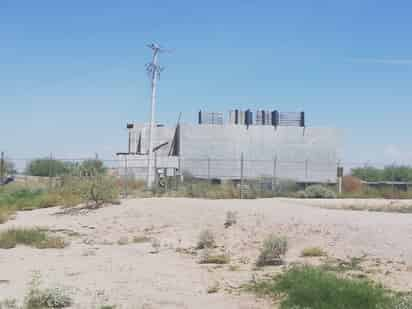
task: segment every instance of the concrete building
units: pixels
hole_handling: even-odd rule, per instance
[[[337,152],[341,139],[339,130],[328,128],[308,128],[296,126],[250,126],[230,124],[224,125],[198,125],[182,124],[176,127],[156,127],[154,133],[154,148],[156,155],[156,164],[157,168],[166,170],[169,175],[185,173],[201,178],[238,179],[242,176],[246,178],[273,177],[281,179],[291,179],[301,182],[328,182],[332,183],[336,182]],[[148,126],[143,124],[134,124],[129,130],[129,152],[121,155],[130,172],[137,177],[144,177],[147,171],[148,135]]]

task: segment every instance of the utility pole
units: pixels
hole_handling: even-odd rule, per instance
[[[152,91],[151,96],[151,100],[149,134],[149,141],[148,143],[149,147],[148,151],[147,178],[147,187],[152,188],[155,177],[154,165],[153,146],[153,137],[155,126],[155,113],[156,93],[156,89],[157,81],[163,68],[158,65],[158,53],[165,51],[158,45],[153,43],[147,46],[153,51],[153,55],[152,62],[146,65],[146,69],[151,79],[151,87]]]
[[[5,165],[4,152],[1,152],[0,161],[0,184],[1,186],[4,182],[5,171],[6,169]]]

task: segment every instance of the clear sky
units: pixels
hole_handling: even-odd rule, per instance
[[[45,0],[0,0],[0,148],[11,157],[37,157],[51,153],[64,157],[101,155],[110,158],[115,152],[127,150],[126,122],[131,121],[147,121],[149,114],[150,85],[143,66],[150,61],[150,51],[145,44],[155,41],[175,50],[172,54],[161,54],[160,62],[166,67],[159,85],[157,120],[174,125],[180,111],[185,122],[195,122],[197,109],[226,112],[232,108],[271,108],[286,111],[306,111],[308,126],[328,126],[342,128],[345,132],[342,160],[358,162],[382,162],[403,161],[412,164],[412,40],[412,3],[408,1],[347,0],[343,1],[233,1],[197,1],[75,0],[67,1]]]

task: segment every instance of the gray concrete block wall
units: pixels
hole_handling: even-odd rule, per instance
[[[241,172],[241,163],[240,159],[242,152],[244,157],[243,174],[245,178],[273,177],[312,182],[336,182],[337,150],[341,140],[341,131],[331,128],[316,128],[255,126],[231,125],[194,125],[182,124],[180,133],[181,153],[181,162],[184,171],[201,178],[239,179]],[[156,127],[154,134],[154,147],[168,140],[169,144],[158,152],[159,157],[168,155],[175,131],[175,127]],[[136,137],[141,133],[142,139],[142,152],[147,151],[148,135],[148,126],[135,124]],[[139,165],[139,169],[145,167]],[[178,161],[173,161],[175,165]]]

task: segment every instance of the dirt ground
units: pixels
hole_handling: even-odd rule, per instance
[[[118,205],[108,206],[97,210],[66,213],[62,214],[59,207],[18,213],[15,219],[0,226],[0,231],[13,227],[43,227],[63,236],[71,243],[67,248],[40,250],[21,246],[8,250],[0,250],[0,299],[15,298],[21,301],[27,291],[27,285],[35,271],[40,273],[45,287],[63,286],[76,302],[73,308],[98,308],[102,305],[115,305],[119,308],[197,308],[241,308],[274,308],[270,302],[239,291],[238,287],[254,278],[272,274],[281,271],[282,267],[270,267],[260,270],[254,266],[262,240],[271,233],[287,236],[290,249],[285,258],[287,265],[296,262],[321,263],[320,258],[301,258],[301,250],[306,247],[318,246],[324,249],[330,258],[348,259],[362,256],[362,267],[366,276],[384,283],[388,287],[403,291],[412,290],[412,214],[406,214],[329,209],[347,205],[367,205],[390,206],[391,201],[377,200],[305,200],[283,199],[239,200],[209,200],[176,198],[128,199]],[[212,230],[216,236],[219,251],[230,255],[231,261],[229,265],[203,265],[198,263],[202,252],[194,250],[200,232],[206,228]],[[237,224],[226,229],[224,223],[228,210],[237,212]],[[134,242],[133,238],[150,237],[148,242]],[[217,293],[209,293],[216,287]]]

